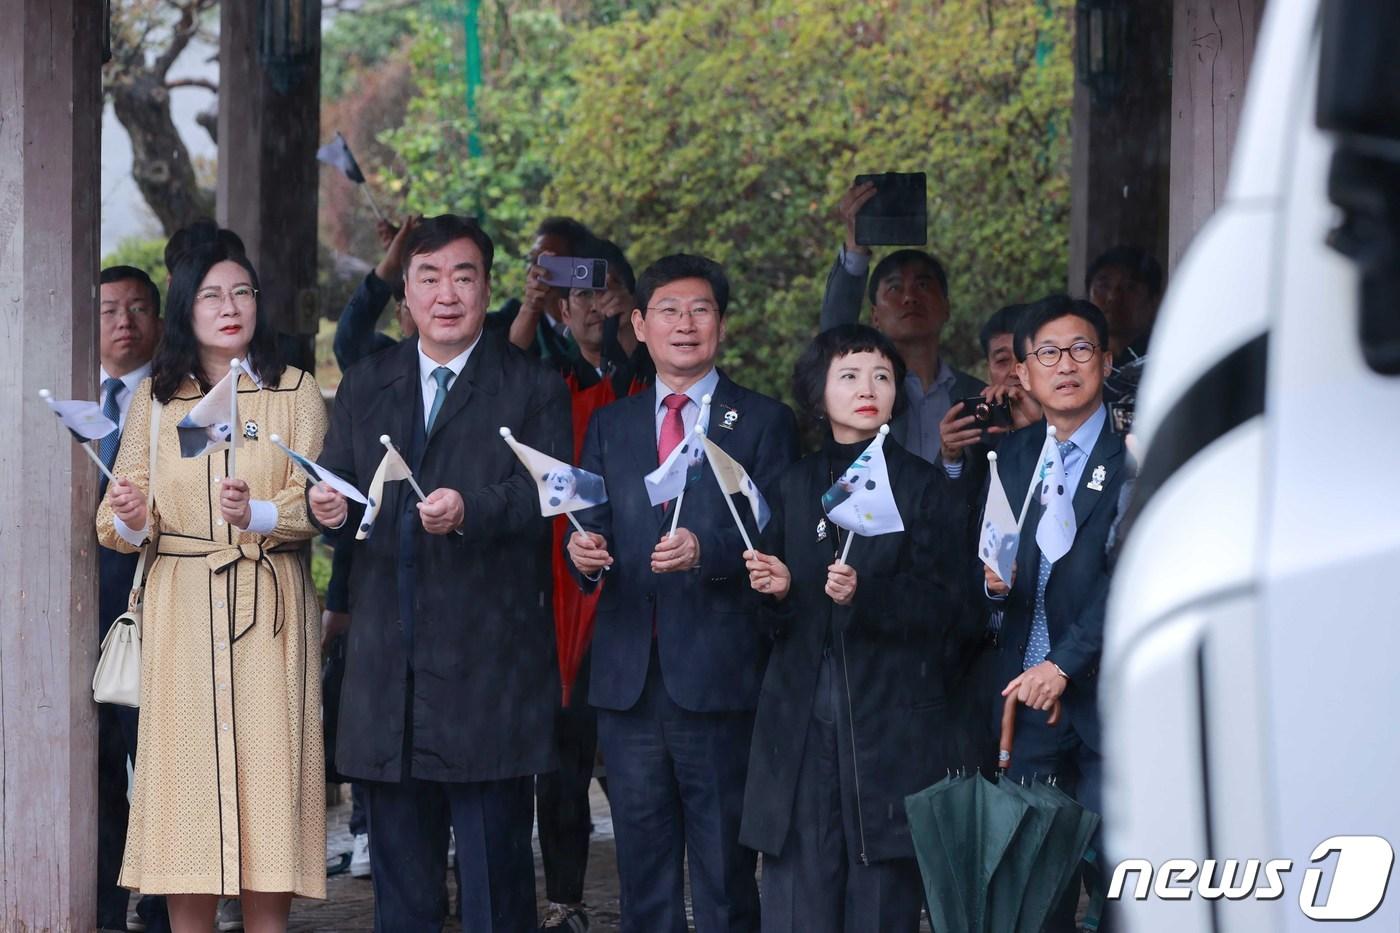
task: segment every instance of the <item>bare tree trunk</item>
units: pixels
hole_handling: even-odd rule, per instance
[[[144,199],[158,219],[167,236],[199,217],[213,215],[214,206],[211,193],[200,189],[187,148],[173,122],[168,91],[161,78],[146,70],[131,70],[110,88],[115,114],[130,136],[133,152],[133,176]]]

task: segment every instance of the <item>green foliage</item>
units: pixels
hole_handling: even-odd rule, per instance
[[[164,250],[166,242],[164,238],[148,238],[137,236],[122,238],[110,254],[102,258],[101,263],[102,268],[120,265],[132,266],[145,271],[156,285],[161,294],[162,312],[164,308],[167,274],[164,262]]]
[[[379,0],[366,3],[359,9],[338,13],[325,33],[322,42],[321,90],[322,98],[330,102],[339,99],[352,89],[361,76],[392,56],[412,29],[413,17],[411,11],[398,4]]]
[[[510,31],[520,53],[489,78],[477,96],[475,129],[483,155],[474,159],[467,157],[467,141],[473,127],[465,106],[465,79],[454,33],[437,21],[419,20],[410,54],[418,96],[410,103],[408,116],[402,128],[381,134],[381,142],[395,150],[404,171],[386,170],[386,186],[399,194],[404,210],[433,214],[449,211],[478,216],[497,246],[497,270],[493,278],[498,297],[516,294],[523,286],[523,258],[527,253],[532,230],[543,214],[541,195],[554,173],[574,90],[568,71],[560,63],[569,63],[574,33],[552,12],[520,12],[510,18]],[[497,23],[482,21],[482,44],[488,48],[500,40]]]
[[[929,246],[950,268],[953,321],[944,341],[953,360],[977,362],[976,329],[1001,304],[1064,288],[1067,251],[1072,63],[1069,0],[875,0],[854,5],[847,0],[695,0],[666,6],[648,20],[634,10],[564,27],[555,13],[515,14],[510,26],[522,53],[488,78],[479,100],[481,159],[465,159],[467,124],[460,69],[445,75],[439,66],[455,54],[449,32],[422,32],[414,47],[415,80],[421,92],[404,127],[381,138],[397,151],[404,170],[393,179],[412,209],[477,212],[506,255],[520,257],[533,224],[547,213],[571,214],[624,245],[638,269],[662,254],[682,250],[707,254],[726,264],[735,288],[723,365],[749,385],[783,395],[791,365],[815,328],[826,274],[843,233],[833,207],[856,173],[923,170],[929,174]],[[511,294],[520,281],[517,262],[497,281],[498,293]]]

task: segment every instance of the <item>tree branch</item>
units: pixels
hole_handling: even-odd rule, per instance
[[[217,84],[207,79],[195,77],[190,77],[170,80],[168,80],[163,84],[167,89],[184,88],[202,88],[217,94],[220,89]]]
[[[178,5],[179,19],[171,28],[172,36],[169,46],[159,55],[153,65],[152,70],[157,77],[163,79],[175,62],[199,31],[199,23],[201,15],[215,4],[216,0],[188,0]]]

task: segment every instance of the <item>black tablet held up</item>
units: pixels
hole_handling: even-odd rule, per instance
[[[855,238],[859,245],[925,245],[927,238],[926,173],[891,173],[857,175],[855,184],[870,182],[876,185],[876,193],[862,208],[856,217]]]

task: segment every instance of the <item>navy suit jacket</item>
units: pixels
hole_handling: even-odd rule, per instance
[[[650,568],[650,554],[669,526],[669,513],[649,502],[643,477],[658,467],[654,391],[645,391],[595,411],[585,441],[580,466],[605,478],[609,502],[579,515],[584,528],[604,535],[615,564],[605,573],[592,642],[589,703],[604,709],[627,710],[636,704],[644,688],[655,632],[663,679],[671,700],[692,713],[754,710],[770,640],[755,622],[758,601],[749,586],[743,559],[743,542],[710,468],[685,493],[678,522],[700,541],[700,566],[687,571],[656,575]],[[796,423],[792,411],[783,403],[743,388],[721,374],[712,402],[709,438],[744,467],[767,499],[773,497],[781,474],[796,458]],[[748,525],[751,540],[758,540],[746,502],[736,496],[737,509]],[[725,428],[725,415],[732,410],[736,415]],[[579,578],[585,589],[594,584]]]
[[[1054,565],[1045,596],[1051,649],[1047,659],[1058,665],[1071,680],[1062,698],[1063,712],[1081,739],[1094,750],[1101,748],[1097,704],[1098,676],[1110,572],[1108,542],[1121,505],[1120,488],[1133,474],[1122,438],[1106,424],[1085,464],[1073,501],[1077,530],[1072,548]],[[999,643],[1003,686],[1020,674],[1031,625],[1041,554],[1035,540],[1035,529],[1040,513],[1039,504],[1032,502],[1020,543],[1014,585],[1006,600]],[[1018,509],[1032,478],[1045,437],[1044,421],[1005,436],[998,448],[998,470],[1013,509]],[[1101,490],[1090,488],[1099,467],[1103,467]],[[976,574],[982,580],[982,564],[978,559]]]

